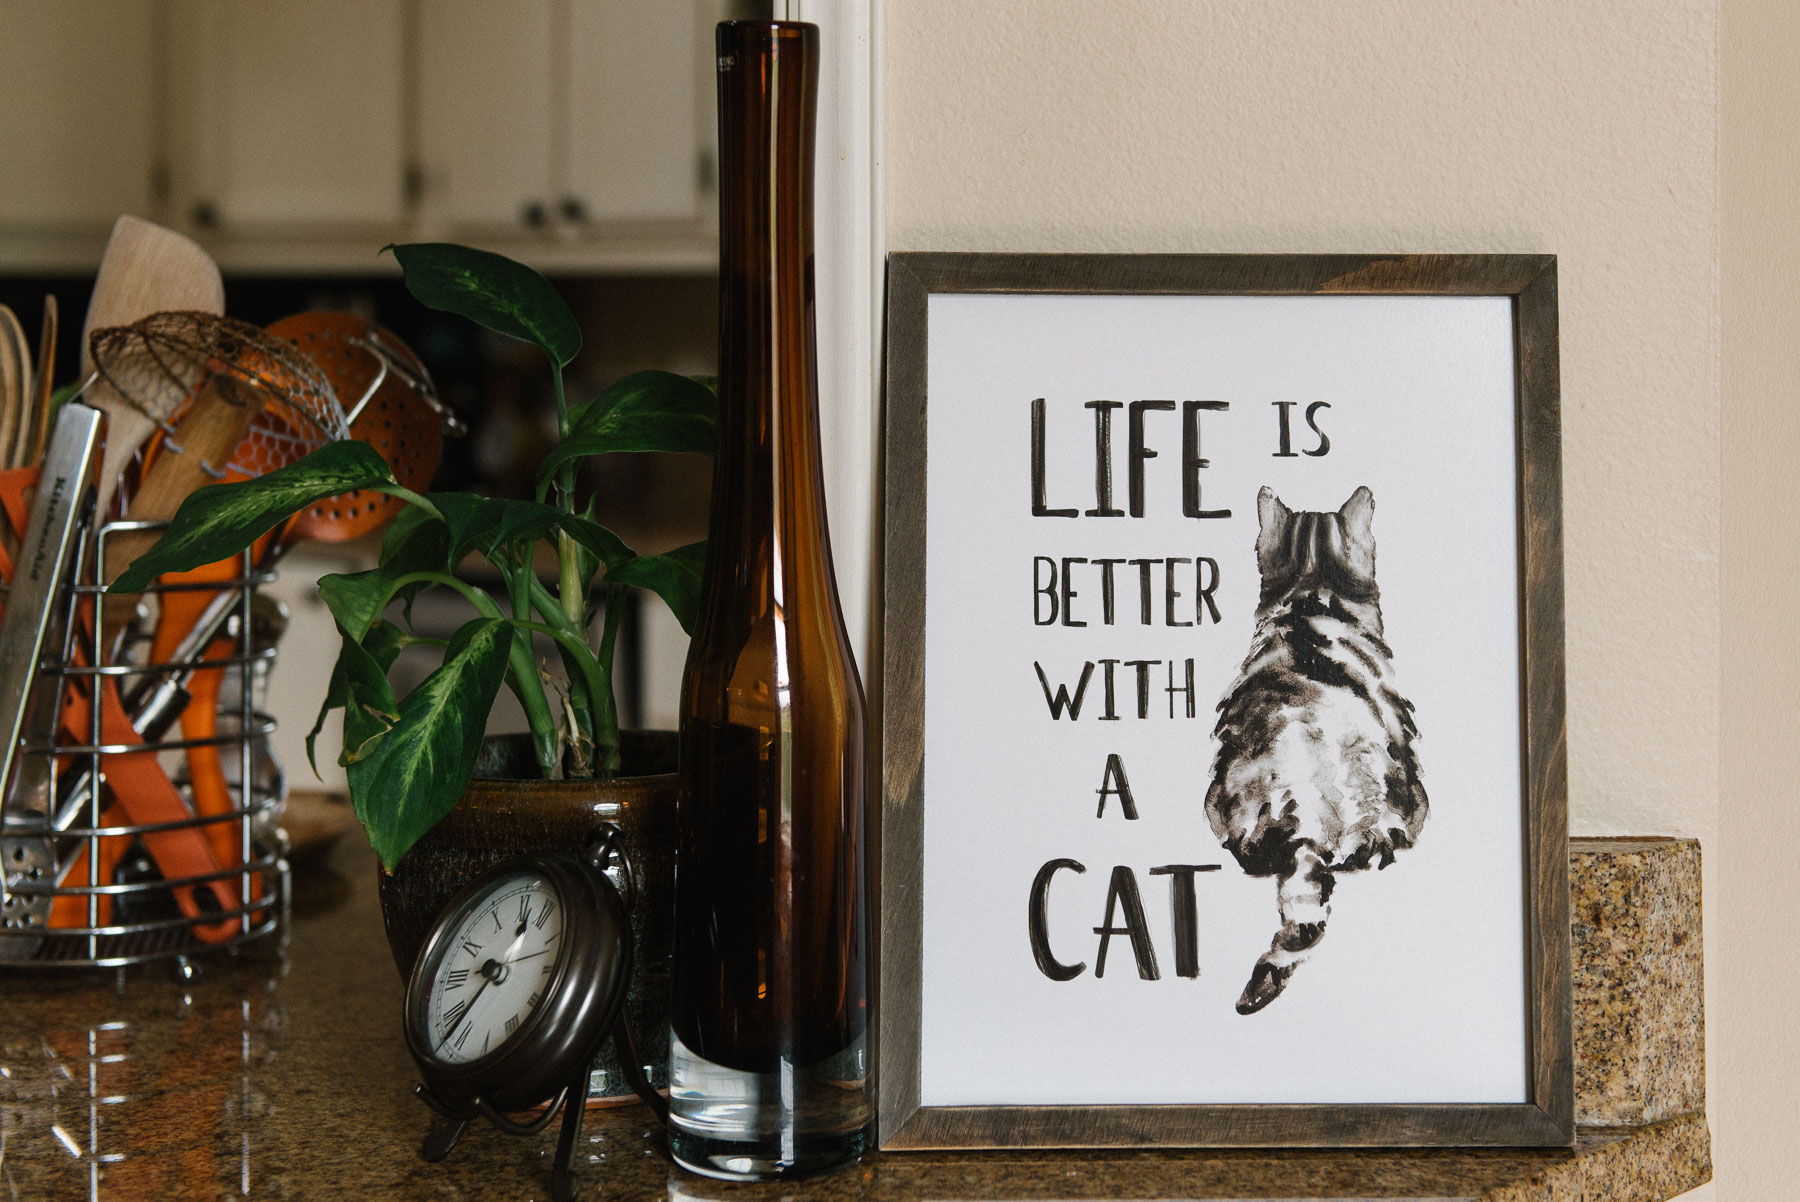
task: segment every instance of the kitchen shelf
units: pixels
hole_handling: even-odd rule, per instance
[[[458,239],[520,260],[549,275],[624,276],[709,276],[717,272],[717,236],[710,232],[669,233],[649,231],[561,242],[532,238],[462,238]],[[393,258],[376,254],[387,241],[432,238],[428,233],[411,234],[372,230],[361,236],[337,230],[322,234],[305,232],[259,232],[254,238],[196,237],[229,276],[327,276],[400,274]],[[17,233],[0,231],[0,275],[89,275],[97,269],[108,231],[82,232]]]

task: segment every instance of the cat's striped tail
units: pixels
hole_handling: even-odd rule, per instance
[[[1290,976],[1322,938],[1330,913],[1329,898],[1336,880],[1314,847],[1304,842],[1296,846],[1293,867],[1278,877],[1278,905],[1282,923],[1269,948],[1258,960],[1236,1006],[1237,1013],[1249,1015],[1265,1007],[1283,991]]]

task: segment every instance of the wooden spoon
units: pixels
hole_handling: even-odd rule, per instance
[[[27,401],[27,416],[21,431],[21,451],[15,466],[33,466],[42,460],[48,435],[49,413],[54,384],[55,350],[59,332],[59,306],[55,294],[45,294],[36,372]]]
[[[82,333],[82,376],[87,377],[94,369],[88,340],[95,329],[131,324],[150,313],[172,310],[198,310],[222,315],[224,308],[223,284],[216,264],[202,248],[180,234],[127,214],[116,221],[99,269]],[[104,520],[126,466],[157,424],[102,379],[95,380],[83,399],[109,416],[109,431],[100,474],[96,511]]]
[[[13,457],[16,434],[28,405],[28,396],[32,380],[31,354],[23,330],[14,313],[8,306],[0,305],[0,470],[19,466]]]

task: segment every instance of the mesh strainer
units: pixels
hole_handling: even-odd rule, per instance
[[[329,379],[288,341],[240,321],[196,310],[155,313],[131,325],[94,330],[89,341],[96,370],[126,399],[169,432],[188,398],[210,372],[226,371],[263,391],[265,406],[234,454],[228,470],[244,476],[259,476],[295,460],[328,441],[349,437],[348,423]]]

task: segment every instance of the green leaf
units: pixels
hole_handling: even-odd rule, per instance
[[[432,513],[418,506],[406,506],[389,523],[383,535],[381,558],[383,562],[402,556],[421,565],[419,570],[436,570],[450,567],[448,557],[449,545],[443,524]]]
[[[452,548],[451,540],[470,521],[471,507],[456,502],[481,502],[485,499],[461,494],[435,494],[432,503],[443,507],[447,521],[442,523],[428,513],[413,506],[402,513],[425,513],[424,521],[412,520],[396,534],[384,539],[382,558],[375,568],[355,573],[321,575],[317,588],[341,628],[352,638],[360,641],[393,600],[401,599],[410,607],[413,596],[433,583],[423,580],[397,584],[403,577],[423,572],[450,573],[465,548]],[[492,515],[497,523],[505,516],[497,510]]]
[[[615,533],[600,525],[584,518],[563,515],[559,527],[570,534],[579,545],[600,560],[611,571],[636,559],[636,554]]]
[[[450,561],[453,565],[472,550],[490,557],[501,548],[522,541],[529,542],[546,537],[554,531],[558,520],[564,516],[559,509],[536,502],[486,497],[467,493],[440,493],[427,496],[443,515],[449,534]]]
[[[395,578],[415,572],[453,572],[455,565],[450,556],[450,539],[445,524],[427,510],[418,506],[408,506],[391,522],[383,540],[380,563]],[[429,586],[429,582],[417,581],[401,587],[393,596],[404,603],[409,624],[411,620],[411,606],[415,596]]]
[[[388,244],[403,269],[405,286],[412,295],[427,307],[460,315],[487,329],[543,347],[559,367],[568,365],[580,350],[582,339],[578,321],[552,285],[537,271],[502,255],[448,243]]]
[[[212,485],[196,490],[182,503],[164,536],[122,573],[109,590],[118,593],[138,593],[165,572],[186,570],[237,554],[269,530],[318,500],[351,490],[395,483],[388,464],[374,448],[356,440],[330,442],[290,465],[249,481]]]
[[[662,597],[690,637],[698,616],[706,555],[706,544],[701,542],[683,546],[659,555],[639,556],[609,571],[605,581],[610,584],[622,584],[647,589]]]
[[[461,628],[452,639],[443,664],[399,704],[396,721],[347,766],[353,805],[385,867],[391,871],[414,842],[456,804],[471,776],[489,712],[502,681],[513,636],[511,623],[496,619],[475,619]]]
[[[400,576],[385,564],[362,572],[352,573],[331,573],[319,577],[317,588],[347,640],[360,643],[380,617],[392,597],[392,582]]]
[[[631,410],[662,407],[672,398],[677,406],[700,407],[716,412],[717,377],[711,376],[684,376],[658,370],[646,370],[626,375],[609,386],[590,402],[574,406],[570,413],[570,433],[584,433],[593,430],[616,409],[622,409],[628,414]],[[696,389],[706,394],[708,400],[695,396]]]
[[[609,567],[632,558],[634,553],[615,533],[585,518],[570,515],[553,506],[531,501],[483,497],[465,493],[433,493],[426,496],[443,515],[450,537],[450,563],[454,563],[471,550],[492,557],[500,548],[549,538],[559,530],[568,532],[577,542]]]
[[[625,451],[717,453],[717,398],[713,391],[697,380],[663,371],[641,371],[625,377],[571,416],[570,432],[538,467],[538,478],[541,489],[566,462],[587,456]]]
[[[342,748],[338,764],[346,768],[371,754],[378,743],[400,720],[399,706],[379,659],[351,641],[345,640],[345,648],[356,647],[350,654],[351,664],[346,677]]]
[[[314,724],[305,739],[308,762],[318,776],[315,751],[316,740],[332,710],[348,705],[353,680],[363,700],[373,699],[378,705],[382,696],[380,689],[386,686],[386,673],[396,658],[403,644],[403,633],[393,623],[377,622],[361,643],[344,636],[326,695]],[[392,714],[396,707],[390,691],[387,696],[387,712]]]
[[[343,746],[338,763],[347,769],[373,753],[382,737],[394,729],[400,719],[390,694],[384,698],[378,695],[372,699],[368,690],[353,684],[348,691],[343,722]]]

